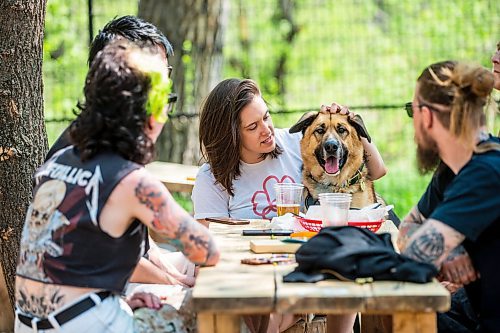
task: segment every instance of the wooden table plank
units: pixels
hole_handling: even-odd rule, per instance
[[[376,312],[387,313],[393,311],[416,312],[424,312],[447,311],[450,305],[450,296],[448,291],[435,279],[432,283],[420,284],[407,282],[387,281],[380,281],[370,284],[372,296],[367,301],[366,307],[368,312]]]
[[[284,313],[317,313],[338,314],[358,312],[378,315],[389,314],[393,317],[386,317],[389,326],[396,332],[435,332],[435,311],[446,311],[449,306],[449,293],[436,281],[426,284],[416,284],[403,282],[381,281],[362,285],[350,282],[343,282],[334,280],[322,281],[314,284],[304,283],[282,283],[282,277],[294,269],[295,265],[272,266],[268,265],[252,266],[239,264],[242,257],[263,256],[251,253],[249,249],[249,241],[255,239],[266,239],[266,237],[251,236],[241,237],[241,231],[245,229],[266,228],[269,222],[259,221],[252,221],[251,225],[233,226],[211,223],[210,228],[221,251],[221,262],[215,267],[201,268],[193,294],[195,309],[199,314],[200,332],[225,332],[221,324],[235,332],[239,331],[238,323],[242,314],[255,314],[275,312]],[[391,221],[386,221],[378,232],[389,232],[396,244],[398,230]],[[373,315],[366,318],[380,319]],[[369,329],[368,320],[365,328]]]
[[[277,277],[276,286],[276,311],[282,313],[321,313],[336,314],[365,311],[365,307],[366,299],[371,296],[371,290],[369,286],[334,280],[321,281],[316,283],[284,283],[282,277],[291,271],[290,267],[278,267],[276,276]]]
[[[194,181],[198,171],[199,167],[197,166],[186,165],[174,163],[156,161],[146,165],[146,169],[164,184],[170,192],[178,192],[191,193],[194,185]]]
[[[240,264],[241,259],[259,256],[250,252],[249,247],[250,240],[263,238],[258,236],[241,236],[243,229],[262,228],[269,222],[261,221],[252,221],[251,225],[231,226],[215,223],[210,223],[210,230],[214,237],[222,256],[217,266],[202,268],[199,273],[193,293],[195,308],[197,312],[214,312],[245,314],[267,313],[272,312],[274,305],[275,288],[274,267],[270,265],[263,265],[257,266]]]

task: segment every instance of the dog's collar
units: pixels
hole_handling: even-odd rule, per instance
[[[365,165],[364,161],[355,173],[354,176],[349,179],[348,181],[343,184],[339,186],[336,186],[340,189],[341,188],[345,188],[353,185],[359,182],[360,184],[361,190],[364,191],[365,189],[365,184],[364,180],[362,176],[362,171],[365,166]],[[308,189],[306,187],[307,193],[305,200],[305,206],[307,210],[311,205],[317,205],[319,202],[319,200],[314,198],[310,193]],[[319,182],[314,179],[310,174],[310,178],[317,182],[318,183]]]
[[[360,181],[360,185],[363,192],[365,189],[365,185],[364,180],[362,176],[362,171],[365,165],[365,163],[363,162],[356,172],[354,176],[350,178],[347,182],[348,185],[346,186],[350,186],[355,184]]]

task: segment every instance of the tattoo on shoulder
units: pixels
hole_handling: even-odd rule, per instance
[[[442,256],[445,250],[445,240],[443,234],[432,226],[423,232],[424,233],[417,238],[412,241],[405,252],[405,255],[418,261],[422,262],[433,263]]]
[[[25,289],[19,289],[17,292],[17,305],[22,312],[41,318],[46,318],[50,313],[54,311],[60,307],[64,304],[64,295],[61,295],[59,288],[52,288],[41,295],[37,295],[29,294]]]
[[[157,183],[152,182],[145,177],[139,181],[139,182],[135,189],[135,194],[141,204],[143,204],[153,212],[153,219],[152,223],[155,228],[160,229],[164,228],[160,222],[160,218],[162,214],[164,214],[167,209],[167,202],[166,198],[162,194],[162,190]]]

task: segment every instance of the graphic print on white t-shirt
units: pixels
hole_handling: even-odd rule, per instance
[[[262,189],[255,192],[254,193],[251,199],[254,214],[264,219],[269,219],[277,210],[276,205],[275,190],[274,185],[278,183],[296,183],[294,179],[290,175],[285,175],[280,179],[274,175],[270,175],[264,179],[262,185]]]
[[[300,152],[300,145],[301,133],[290,134],[287,129],[275,129],[276,142],[284,151],[276,158],[267,157],[264,161],[254,164],[240,163],[240,176],[236,177],[232,184],[234,195],[230,195],[215,179],[209,165],[205,164],[200,167],[192,194],[193,207],[195,219],[203,219],[209,217],[217,217],[226,216],[243,219],[270,219],[276,215],[275,196],[274,185],[279,182],[296,183],[301,183],[302,177],[301,171],[302,163]]]

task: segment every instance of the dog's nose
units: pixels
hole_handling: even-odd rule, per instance
[[[329,153],[333,154],[334,153],[338,150],[339,146],[337,141],[335,140],[327,140],[324,144],[324,148],[327,153]]]

